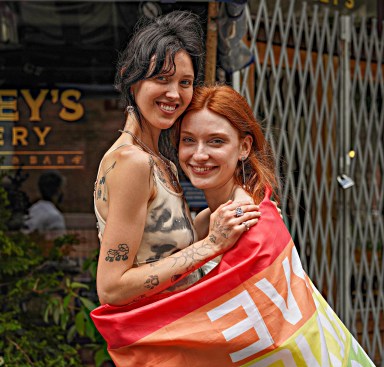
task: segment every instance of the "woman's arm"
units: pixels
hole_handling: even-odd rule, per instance
[[[204,238],[208,235],[209,229],[210,218],[211,212],[209,208],[206,208],[198,213],[195,218],[194,221],[194,226],[199,240]]]
[[[140,155],[135,152],[121,151],[118,156],[115,167],[109,174],[108,181],[109,204],[107,221],[102,241],[98,265],[97,280],[97,288],[100,302],[118,305],[126,304],[140,298],[161,292],[174,284],[212,258],[230,248],[244,231],[244,226],[240,223],[247,220],[250,226],[256,223],[252,221],[257,216],[249,210],[255,211],[255,205],[243,205],[243,210],[247,213],[239,219],[234,216],[235,207],[240,204],[227,203],[218,208],[211,216],[209,232],[205,238],[178,252],[151,264],[146,264],[139,267],[132,267],[143,236],[147,213],[147,209],[152,193],[152,181],[150,164],[146,155]]]

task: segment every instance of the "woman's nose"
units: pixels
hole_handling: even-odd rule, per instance
[[[175,99],[179,98],[180,94],[177,86],[172,83],[168,84],[168,86],[165,96],[166,94],[166,97],[171,99]]]
[[[209,157],[208,151],[207,150],[205,146],[201,144],[199,144],[194,152],[193,156],[196,161],[204,161],[208,159]]]

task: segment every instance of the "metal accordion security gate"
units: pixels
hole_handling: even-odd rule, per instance
[[[311,4],[279,1],[251,0],[259,3],[255,13],[246,8],[249,40],[249,46],[255,62],[233,75],[233,84],[247,99],[263,126],[276,156],[281,184],[281,205],[286,222],[298,249],[305,269],[314,283],[378,366],[384,366],[384,261],[383,254],[384,238],[383,209],[384,199],[384,33],[376,22],[359,19]]]

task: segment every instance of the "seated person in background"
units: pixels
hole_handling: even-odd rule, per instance
[[[25,223],[27,233],[36,232],[43,234],[49,232],[54,232],[54,234],[58,236],[63,235],[66,231],[66,227],[64,218],[57,206],[62,202],[63,195],[63,191],[62,191],[65,181],[64,177],[57,171],[48,171],[39,176],[38,185],[41,197],[41,199],[39,200],[30,207],[28,217]]]

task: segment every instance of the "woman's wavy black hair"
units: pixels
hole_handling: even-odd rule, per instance
[[[142,18],[135,27],[136,31],[125,49],[119,56],[115,81],[115,87],[121,94],[125,108],[132,105],[135,114],[140,125],[142,125],[141,113],[136,103],[130,87],[140,80],[151,78],[161,73],[168,73],[175,68],[174,60],[176,53],[182,50],[186,52],[191,58],[193,66],[195,79],[194,84],[199,80],[202,72],[204,48],[203,45],[203,31],[201,26],[199,17],[197,15],[187,11],[174,11],[165,15],[150,20]]]

